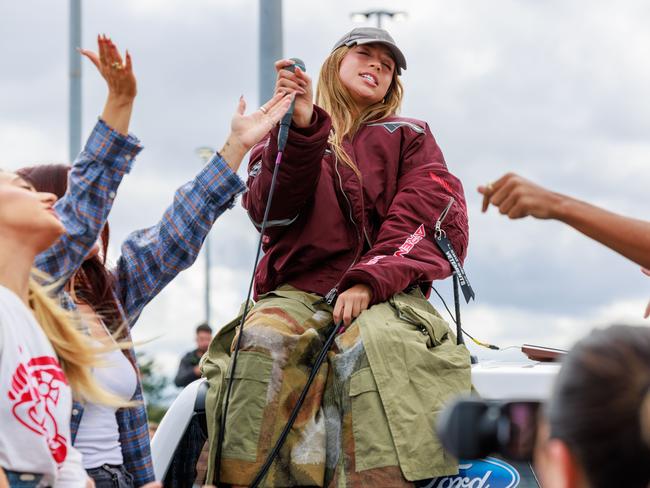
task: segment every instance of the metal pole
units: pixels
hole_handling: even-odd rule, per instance
[[[282,14],[282,0],[259,0],[259,83],[259,98],[258,105],[263,104],[267,100],[272,97],[274,91],[276,79],[276,72],[274,66],[275,61],[283,57],[283,37]]]
[[[69,73],[70,77],[69,92],[69,161],[71,162],[75,160],[81,149],[81,111],[82,107],[81,88],[81,57],[76,49],[81,46],[81,0],[70,0],[69,51]]]
[[[204,245],[205,263],[205,320],[208,325],[211,325],[211,304],[210,300],[211,286],[210,272],[211,266],[210,240],[210,236],[209,232],[206,236]]]
[[[206,236],[203,246],[205,269],[204,309],[205,322],[209,325],[211,325],[211,281],[210,275],[211,263],[210,240],[210,235],[209,232]],[[204,146],[196,149],[195,151],[202,161],[204,165],[208,163],[216,151],[210,147]]]

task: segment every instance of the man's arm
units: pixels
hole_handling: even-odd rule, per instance
[[[490,203],[497,207],[501,213],[512,219],[517,219],[530,216],[540,219],[552,219],[560,221],[572,227],[587,236],[599,242],[645,268],[650,269],[650,222],[643,221],[619,215],[563,194],[550,191],[515,174],[509,173],[490,185],[478,187],[478,191],[484,196],[483,205],[483,213],[487,210]]]

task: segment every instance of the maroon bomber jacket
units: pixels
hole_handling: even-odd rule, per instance
[[[461,181],[449,172],[441,152],[425,122],[401,117],[392,117],[363,125],[350,141],[347,137],[343,145],[361,173],[361,179],[327,147],[332,120],[324,110],[315,105],[311,125],[305,128],[291,127],[277,178],[277,183],[263,243],[264,255],[256,271],[255,296],[271,291],[284,283],[305,291],[325,296],[335,286],[339,293],[358,283],[368,284],[373,291],[372,304],[379,303],[413,285],[419,285],[428,297],[431,282],[451,276],[451,267],[433,240],[435,223],[453,198],[453,202],[441,225],[460,259],[464,260],[468,244],[468,223],[465,199]],[[253,222],[259,229],[263,218],[277,153],[277,126],[267,139],[253,148],[249,165],[248,189],[243,198],[243,204]]]

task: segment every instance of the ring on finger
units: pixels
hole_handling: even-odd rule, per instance
[[[111,67],[114,69],[119,70],[123,69],[123,67],[121,63],[116,61],[111,64]]]
[[[268,109],[265,108],[267,107],[262,106],[261,105],[259,109],[262,113],[266,114],[268,113]]]
[[[486,186],[486,190],[487,188],[488,192],[492,192],[493,188],[493,186],[492,182],[489,182]]]

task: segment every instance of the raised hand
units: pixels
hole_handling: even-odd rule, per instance
[[[133,103],[137,93],[137,84],[133,71],[131,55],[126,51],[124,61],[113,41],[104,35],[99,35],[97,39],[98,45],[98,53],[84,49],[79,49],[79,52],[91,61],[105,80],[108,87],[108,96],[102,117],[107,124],[120,133],[127,135]]]
[[[97,39],[98,45],[98,53],[84,49],[79,49],[79,52],[86,57],[94,64],[101,75],[106,80],[109,90],[109,94],[127,100],[133,100],[137,94],[137,85],[132,66],[132,59],[127,49],[124,61],[113,41],[104,35],[98,35]]]
[[[235,172],[237,170],[245,154],[271,130],[281,119],[289,108],[293,95],[278,93],[253,113],[245,116],[246,103],[243,97],[241,97],[236,111],[231,120],[231,131],[220,153],[224,159]]]
[[[313,112],[313,98],[312,79],[297,66],[294,72],[284,69],[295,63],[289,59],[283,59],[275,62],[275,67],[278,74],[276,83],[275,94],[281,93],[291,93],[295,94],[295,106],[292,120],[295,125],[299,127],[306,127],[310,124]]]

